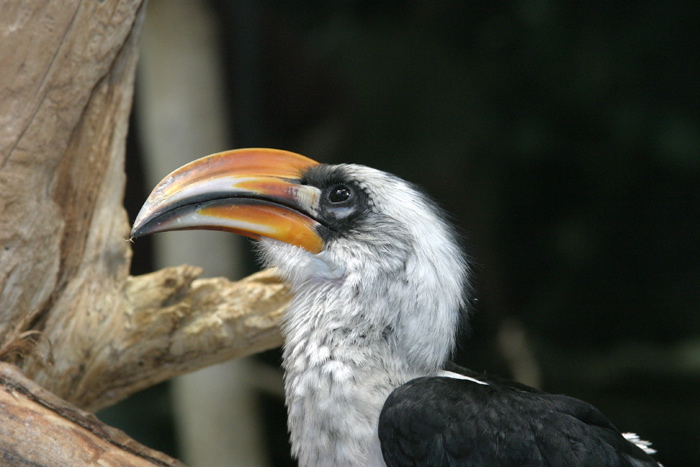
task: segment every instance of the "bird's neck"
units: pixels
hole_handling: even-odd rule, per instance
[[[397,253],[390,248],[341,248],[312,255],[297,248],[285,248],[275,241],[262,241],[261,249],[269,263],[280,268],[295,294],[283,322],[285,385],[288,420],[293,452],[302,466],[311,465],[383,465],[377,432],[379,415],[386,399],[393,389],[416,377],[433,374],[443,366],[451,350],[459,316],[462,276],[452,280],[452,276],[441,277],[435,272],[445,261],[413,254],[405,248]]]
[[[400,350],[399,331],[392,309],[398,304],[385,303],[378,297],[374,297],[369,306],[336,293],[330,285],[328,290],[318,292],[312,295],[297,294],[290,307],[284,326],[285,340],[284,357],[286,401],[289,414],[288,420],[293,452],[301,465],[383,465],[377,432],[379,414],[386,399],[393,389],[416,377],[432,373],[438,368],[415,362],[410,353]]]

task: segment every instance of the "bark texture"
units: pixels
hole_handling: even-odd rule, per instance
[[[288,302],[288,289],[268,270],[234,283],[223,278],[196,279],[202,269],[189,266],[181,266],[127,279],[118,296],[119,307],[115,312],[104,315],[86,313],[64,323],[61,332],[80,341],[67,343],[71,350],[65,352],[53,345],[54,365],[46,366],[42,361],[36,372],[29,372],[37,382],[82,408],[95,411],[110,405],[137,391],[178,375],[213,364],[276,347],[283,342],[277,326]]]
[[[139,444],[119,430],[109,427],[90,414],[78,409],[52,394],[25,377],[14,366],[0,363],[0,420],[0,459],[2,465],[23,466],[53,466],[58,467],[88,465],[115,466],[164,466],[179,467],[185,464]]]

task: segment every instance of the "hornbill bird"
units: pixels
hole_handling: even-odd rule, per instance
[[[629,433],[620,433],[610,421],[593,406],[573,398],[545,393],[523,385],[492,378],[449,364],[465,300],[469,268],[453,230],[438,207],[415,187],[395,176],[358,164],[325,165],[291,152],[260,148],[228,151],[196,160],[171,173],[154,189],[135,220],[132,237],[168,230],[191,229],[226,230],[258,239],[259,253],[265,264],[276,267],[295,293],[281,327],[285,338],[283,361],[288,422],[293,455],[305,466],[657,466],[648,443]]]

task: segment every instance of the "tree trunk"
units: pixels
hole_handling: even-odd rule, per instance
[[[142,0],[104,0],[100,2],[32,1],[6,2],[0,23],[0,152],[0,359],[16,364],[30,378],[56,396],[87,410],[98,410],[138,390],[183,372],[280,345],[281,338],[276,326],[286,303],[288,290],[267,272],[236,284],[220,279],[195,280],[200,271],[191,267],[172,268],[140,277],[128,277],[130,252],[128,219],[122,206],[124,179],[124,153],[137,53],[136,45],[143,16]],[[3,434],[16,427],[14,439],[28,442],[26,419],[11,416],[13,408],[21,409],[22,398],[1,397]],[[38,458],[23,461],[54,466]],[[46,423],[64,423],[51,416]],[[61,419],[64,410],[52,411]],[[18,453],[33,450],[4,450]]]

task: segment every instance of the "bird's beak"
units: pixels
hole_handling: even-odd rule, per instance
[[[322,251],[323,242],[318,232],[320,225],[315,219],[318,205],[319,189],[299,183],[303,171],[319,163],[301,155],[281,150],[255,148],[228,151],[211,155],[194,161],[172,172],[155,187],[136,218],[131,234],[132,238],[163,231],[195,229],[224,230],[255,238],[268,237],[301,247],[313,253]]]

